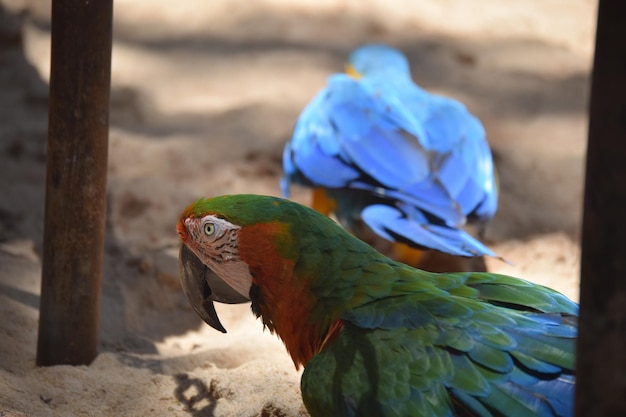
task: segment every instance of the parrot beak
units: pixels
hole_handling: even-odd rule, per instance
[[[221,323],[218,317],[214,307],[213,301],[229,304],[238,304],[251,301],[239,293],[232,288],[204,264],[198,258],[187,246],[183,244],[179,253],[179,271],[182,288],[196,313],[209,325],[220,332],[226,333],[226,330]]]
[[[357,80],[361,78],[362,76],[354,67],[353,65],[349,64],[347,64],[345,70],[346,74],[353,78]]]

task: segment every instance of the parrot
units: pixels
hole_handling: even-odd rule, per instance
[[[487,255],[495,257],[493,251],[461,228],[470,220],[483,226],[496,214],[498,200],[497,178],[490,149],[483,126],[459,101],[427,92],[412,81],[408,59],[400,51],[385,45],[369,44],[359,48],[350,54],[346,72],[329,76],[325,87],[307,105],[298,118],[291,137],[285,144],[282,157],[283,173],[280,184],[283,197],[290,197],[290,183],[312,188],[312,207],[326,215],[333,214],[342,225],[365,241],[371,235],[393,243],[393,251],[399,259],[416,266],[422,253],[414,249],[431,249],[457,256],[470,257]]]
[[[251,310],[268,330],[280,337],[297,369],[304,366],[300,385],[303,402],[311,417],[393,416],[462,417],[572,416],[575,381],[575,346],[577,334],[578,305],[557,291],[517,278],[485,272],[436,273],[424,271],[387,257],[318,211],[284,198],[250,194],[198,198],[183,211],[175,227],[182,243],[179,258],[180,282],[195,311],[213,328],[226,332],[215,311],[214,302],[231,303],[251,302]]]

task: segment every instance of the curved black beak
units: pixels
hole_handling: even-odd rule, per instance
[[[182,288],[196,313],[209,325],[220,332],[226,333],[226,330],[221,323],[214,308],[213,301],[230,304],[238,304],[251,301],[239,293],[232,288],[204,264],[187,246],[182,244],[179,254],[179,271]]]

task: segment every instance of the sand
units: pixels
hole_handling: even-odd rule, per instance
[[[42,242],[50,30],[49,2],[38,0],[0,0],[0,416],[306,416],[299,394],[299,374],[278,339],[263,330],[246,305],[217,307],[228,332],[225,336],[204,325],[192,311],[178,284],[176,220],[183,207],[199,196],[246,192],[279,195],[280,154],[298,113],[331,73],[341,70],[348,51],[365,42],[385,42],[403,49],[412,61],[414,78],[426,88],[460,99],[484,122],[500,174],[502,192],[499,212],[487,230],[485,242],[514,265],[488,259],[488,268],[554,287],[575,300],[578,296],[579,247],[588,89],[595,25],[595,2],[588,0],[553,0],[537,3],[520,0],[471,2],[456,0],[401,1],[271,0],[253,2],[188,0],[183,2],[116,0],[115,13],[108,190],[108,214],[103,277],[99,355],[90,366],[35,367]],[[299,189],[292,198],[306,204],[309,194]]]

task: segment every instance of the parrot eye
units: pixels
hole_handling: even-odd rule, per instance
[[[212,236],[215,232],[215,224],[211,222],[206,222],[205,224],[204,222],[203,229],[204,233],[208,236]]]

